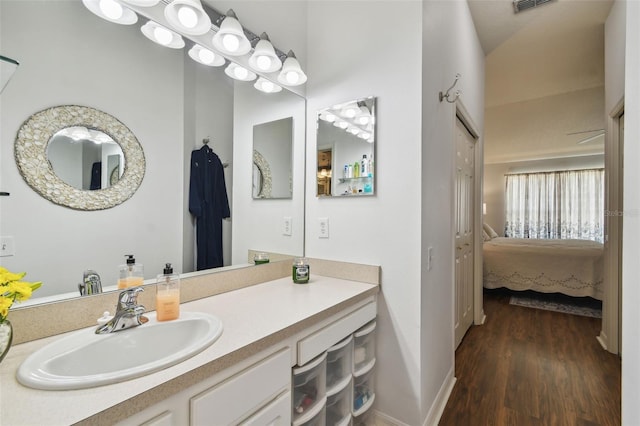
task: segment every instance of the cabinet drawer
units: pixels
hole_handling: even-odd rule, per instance
[[[370,302],[357,310],[334,322],[298,342],[297,364],[302,365],[314,358],[356,330],[375,318],[377,309],[375,302]]]
[[[241,426],[289,426],[291,423],[291,391],[286,391],[275,400],[253,415],[248,419],[241,423]]]
[[[226,425],[235,424],[249,414],[257,410],[276,395],[290,387],[291,370],[290,365],[291,356],[290,349],[286,348],[240,373],[190,399],[191,425],[200,425],[222,424]]]

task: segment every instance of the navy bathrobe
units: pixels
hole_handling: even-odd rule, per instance
[[[196,218],[197,270],[203,270],[223,266],[222,231],[222,219],[230,217],[230,212],[225,183],[224,168],[219,158],[206,144],[201,149],[192,151],[191,158],[191,169],[189,195],[189,210]]]

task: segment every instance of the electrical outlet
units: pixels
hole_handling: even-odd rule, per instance
[[[319,230],[319,238],[329,238],[329,223],[328,218],[324,217],[326,218],[318,218]]]
[[[292,234],[292,217],[284,217],[283,224],[283,235],[287,236],[291,236]]]
[[[3,257],[14,256],[15,254],[14,240],[12,236],[9,236],[5,237],[0,237],[0,257]]]

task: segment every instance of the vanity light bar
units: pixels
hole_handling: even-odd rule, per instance
[[[272,45],[266,33],[259,36],[242,26],[232,10],[222,14],[200,0],[83,0],[84,5],[102,18],[115,22],[114,20],[94,11],[100,2],[113,3],[132,15],[136,22],[138,18],[138,14],[150,20],[146,28],[141,29],[146,36],[153,41],[164,46],[178,49],[185,46],[183,36],[195,44],[189,52],[189,56],[197,62],[210,66],[221,66],[227,61],[248,71],[248,78],[238,77],[237,73],[226,72],[230,77],[244,81],[254,81],[261,74],[259,81],[254,84],[255,88],[265,93],[277,93],[283,89],[277,82],[284,86],[298,86],[304,84],[307,78],[293,52],[285,53]],[[228,41],[218,35],[230,25],[231,31]],[[219,57],[212,62],[208,51]],[[233,50],[236,43],[238,50]],[[229,25],[223,24],[226,19]],[[248,59],[242,56],[249,54]],[[255,71],[249,71],[248,66]]]

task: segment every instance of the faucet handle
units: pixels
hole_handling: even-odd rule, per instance
[[[123,291],[119,294],[118,303],[118,309],[122,309],[133,306],[137,305],[137,300],[138,294],[145,290],[141,287],[135,287],[133,288],[127,289]]]

